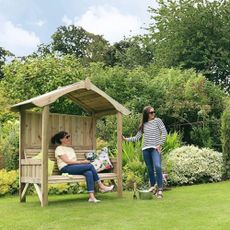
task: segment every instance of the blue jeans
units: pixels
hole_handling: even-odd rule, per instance
[[[60,173],[66,173],[74,175],[84,175],[86,178],[87,188],[88,192],[94,192],[94,183],[100,180],[99,176],[98,176],[97,172],[92,164],[75,164],[73,165],[67,165],[63,167],[60,171],[62,172]]]
[[[159,152],[155,149],[154,148],[151,148],[143,150],[143,157],[147,167],[151,186],[154,186],[156,183],[157,181],[158,188],[162,189],[163,187],[163,180],[161,162],[161,156]],[[154,168],[156,172],[156,180],[155,177]]]

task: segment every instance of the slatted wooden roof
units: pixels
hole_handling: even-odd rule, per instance
[[[43,107],[50,104],[54,102],[59,98],[63,96],[71,100],[82,108],[89,113],[93,113],[97,116],[112,114],[118,113],[118,111],[125,115],[130,114],[130,111],[123,106],[94,85],[90,82],[89,78],[85,80],[68,86],[62,87],[47,93],[30,99],[20,103],[16,104],[11,107],[11,110],[15,112],[26,109],[29,109],[35,107]]]

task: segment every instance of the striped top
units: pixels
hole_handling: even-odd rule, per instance
[[[149,121],[145,123],[144,124],[144,133],[140,130],[137,132],[136,136],[127,138],[127,141],[134,142],[138,141],[142,136],[144,134],[144,142],[142,148],[142,150],[150,148],[156,148],[157,145],[161,145],[163,144],[165,140],[167,135],[167,131],[164,124],[160,118],[156,118],[154,119]]]

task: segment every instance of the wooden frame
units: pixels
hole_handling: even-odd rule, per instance
[[[84,180],[84,176],[74,176],[67,178],[56,174],[48,177],[48,156],[54,157],[54,147],[50,142],[50,138],[58,131],[71,129],[75,141],[72,143],[77,155],[81,157],[82,152],[96,149],[96,120],[102,116],[113,114],[117,114],[117,146],[118,152],[117,159],[113,160],[114,166],[114,170],[108,173],[100,174],[101,179],[117,180],[117,191],[118,197],[122,197],[122,116],[130,114],[129,110],[124,107],[95,86],[87,79],[69,86],[63,87],[45,94],[17,104],[11,107],[11,111],[20,112],[19,169],[19,190],[20,202],[26,202],[26,194],[29,184],[33,184],[37,192],[42,207],[48,206],[48,183],[75,182]],[[84,117],[72,115],[54,114],[49,114],[49,105],[62,96],[69,98],[88,112],[90,116]],[[42,114],[25,111],[34,107],[42,107]],[[36,152],[42,151],[42,160],[32,159],[31,157]]]

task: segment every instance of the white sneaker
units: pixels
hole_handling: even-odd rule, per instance
[[[95,198],[96,199],[89,198],[88,202],[94,203],[98,203],[102,201],[100,200],[99,200]]]
[[[99,188],[100,192],[104,193],[112,191],[114,187],[114,185],[110,185],[112,186],[106,187],[104,189],[100,189]]]

